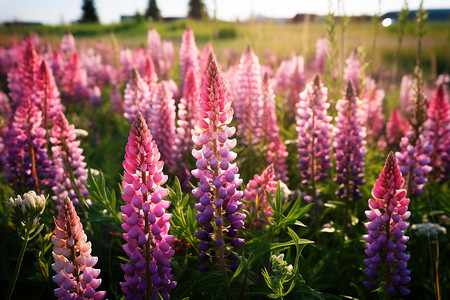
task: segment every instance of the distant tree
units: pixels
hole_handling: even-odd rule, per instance
[[[78,21],[81,23],[99,23],[99,19],[96,10],[94,2],[94,0],[83,0],[82,11],[82,16],[80,20]]]
[[[145,18],[148,19],[149,19],[151,16],[152,20],[156,21],[160,20],[161,16],[160,11],[157,5],[156,0],[149,0],[149,3],[147,8],[145,12]]]
[[[202,0],[190,0],[189,2],[189,6],[188,17],[191,18],[198,20],[200,20],[208,17],[206,12],[204,2],[203,4]]]

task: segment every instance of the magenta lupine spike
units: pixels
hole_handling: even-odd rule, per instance
[[[362,197],[359,191],[359,186],[364,183],[365,153],[365,127],[361,124],[361,120],[359,114],[361,113],[360,108],[361,102],[355,94],[351,81],[346,84],[346,91],[342,98],[337,102],[336,107],[338,114],[335,120],[334,134],[335,138],[334,145],[335,151],[334,156],[336,164],[337,175],[334,181],[340,186],[336,194],[346,199],[358,199]]]
[[[217,61],[212,45],[208,42],[203,49],[199,58],[199,63],[200,75],[202,77],[198,79],[202,80],[200,82],[200,86],[203,86],[203,81],[207,73],[207,69],[208,69],[210,63],[213,59]]]
[[[384,121],[383,106],[383,101],[385,96],[385,92],[382,88],[377,88],[375,81],[369,77],[364,77],[364,87],[361,93],[361,99],[363,106],[362,120],[362,124],[366,124],[366,131],[367,137],[373,140],[377,140],[380,136],[382,132],[383,128]]]
[[[262,86],[261,81],[262,77],[261,70],[258,58],[249,45],[242,55],[240,59],[236,85],[237,89],[233,104],[236,114],[236,118],[239,124],[238,131],[239,135],[243,137],[246,144],[257,143],[261,137],[262,133]]]
[[[161,154],[161,159],[164,163],[167,169],[172,170],[175,166],[175,155],[174,151],[175,139],[175,114],[176,116],[175,102],[172,96],[172,92],[169,90],[169,86],[165,81],[157,85],[156,91],[151,101],[151,110],[147,110],[147,118],[151,132]]]
[[[270,221],[267,219],[273,216],[272,208],[267,199],[267,193],[275,195],[277,188],[277,183],[275,180],[275,172],[274,167],[271,163],[262,173],[261,176],[255,174],[253,179],[249,181],[244,191],[243,199],[251,204],[244,206],[249,213],[250,230],[255,226],[260,227]]]
[[[15,111],[7,132],[5,140],[6,160],[6,172],[7,170],[6,178],[9,182],[14,184],[19,191],[33,189],[39,194],[44,186],[50,187],[53,185],[54,169],[47,155],[46,142],[45,137],[46,131],[42,126],[42,115],[39,109],[27,98],[22,101]]]
[[[430,157],[431,157],[431,162],[435,171],[434,174],[435,178],[439,178],[443,182],[449,178],[450,174],[450,107],[444,84],[439,84],[436,90],[433,98],[428,108],[427,131],[429,135],[430,143],[433,147]]]
[[[58,84],[60,83],[63,75],[64,67],[65,64],[62,55],[60,48],[59,48],[53,52],[52,55],[50,62],[51,69],[54,76],[55,80]]]
[[[316,183],[328,177],[327,170],[331,168],[331,135],[332,127],[331,123],[332,117],[326,113],[330,105],[327,98],[327,89],[320,81],[317,74],[313,81],[308,83],[305,89],[300,95],[296,116],[298,139],[297,149],[300,157],[298,167],[301,173],[303,179],[302,183],[309,186],[310,191],[305,199],[309,201],[315,201],[318,190]]]
[[[423,90],[423,85],[422,72],[417,66],[415,70],[414,91],[414,95],[408,109],[408,121],[410,125],[409,129],[405,136],[400,140],[400,151],[396,153],[401,172],[406,178],[406,185],[407,189],[411,194],[420,195],[424,193],[424,185],[428,180],[426,176],[432,171],[430,155],[434,147],[430,142],[429,136],[424,126],[427,119],[427,100]]]
[[[133,69],[132,74],[130,80],[127,84],[124,93],[124,117],[131,123],[134,119],[138,111],[146,112],[145,111],[151,108],[151,99],[152,95],[147,84],[136,69]]]
[[[389,119],[386,125],[386,131],[387,141],[390,148],[397,148],[399,144],[402,137],[404,137],[408,129],[408,125],[406,119],[405,121],[396,107],[391,112]]]
[[[387,158],[384,168],[376,182],[372,191],[372,198],[368,202],[370,210],[365,211],[366,216],[371,220],[365,224],[369,234],[364,236],[367,248],[364,253],[369,257],[363,260],[366,266],[364,271],[369,280],[362,283],[368,288],[373,289],[382,286],[385,291],[386,295],[391,294],[396,290],[401,295],[407,295],[411,291],[403,286],[407,284],[411,281],[410,272],[407,268],[407,262],[410,258],[410,255],[404,253],[407,247],[405,244],[410,238],[404,235],[404,231],[410,226],[406,220],[412,215],[408,210],[408,206],[410,202],[410,198],[405,198],[407,191],[402,188],[404,181],[398,166],[397,159],[391,151]]]
[[[78,102],[88,99],[89,95],[87,85],[87,77],[86,70],[82,66],[79,57],[77,53],[73,53],[66,65],[63,74],[61,81],[62,98],[67,101]]]
[[[83,150],[80,146],[80,141],[76,140],[76,136],[74,132],[74,125],[69,124],[63,112],[59,112],[53,120],[53,126],[51,131],[50,140],[52,144],[53,162],[56,168],[55,184],[53,190],[55,194],[52,198],[58,203],[62,203],[65,197],[70,197],[76,207],[80,202],[89,194],[85,186],[87,182],[87,175],[86,162],[84,161]]]
[[[361,67],[361,63],[360,65],[358,50],[354,49],[346,60],[345,63],[346,64],[343,77],[345,85],[349,82],[351,82],[356,96],[359,97],[360,95],[360,87]]]
[[[329,54],[329,49],[330,47],[329,42],[327,38],[319,38],[316,43],[316,50],[315,65],[319,73],[324,73],[326,68],[326,60]]]
[[[126,243],[122,247],[132,262],[120,265],[124,272],[125,281],[120,283],[122,291],[127,299],[139,299],[150,298],[154,300],[158,299],[158,293],[165,299],[169,299],[168,291],[176,286],[176,282],[172,281],[173,276],[171,272],[172,268],[170,259],[174,253],[170,246],[174,239],[173,235],[168,235],[170,224],[171,214],[164,212],[170,205],[170,201],[162,200],[169,194],[168,189],[161,187],[167,180],[167,176],[162,172],[164,164],[160,159],[160,153],[142,114],[138,111],[131,128],[126,149],[125,159],[123,163],[124,169],[124,179],[122,183],[123,191],[122,197],[126,204],[121,207],[123,223],[122,228],[126,232],[123,236]]]
[[[120,51],[119,55],[120,73],[119,77],[120,81],[124,82],[129,80],[131,78],[131,74],[133,67],[133,57],[132,53],[130,49],[127,48]]]
[[[306,82],[305,78],[304,65],[304,60],[302,56],[295,56],[291,61],[291,73],[289,79],[289,85],[287,93],[287,98],[286,102],[288,113],[289,111],[289,115],[293,120],[295,117],[295,112],[297,108],[298,103],[300,100],[300,93],[305,87]]]
[[[174,47],[172,42],[168,40],[164,40],[163,42],[162,40],[162,57],[164,64],[164,71],[163,73],[164,77],[167,77],[169,72],[171,71],[174,65],[175,59],[175,52]]]
[[[414,95],[413,82],[413,77],[410,75],[405,75],[402,77],[401,84],[400,92],[401,106],[401,111],[405,113],[406,114],[410,105],[411,99],[412,99]]]
[[[9,99],[7,95],[1,90],[0,91],[0,153],[6,153],[5,144],[6,135],[8,130],[8,126],[6,126],[6,122],[8,117],[11,113],[11,111]],[[3,171],[3,167],[5,166],[6,160],[6,155],[1,155],[0,158],[0,172]]]
[[[74,37],[73,36],[70,32],[68,32],[63,35],[60,47],[61,50],[64,54],[66,58],[66,59],[70,59],[70,58],[73,54],[77,52],[76,46],[76,42]]]
[[[180,57],[180,80],[181,86],[180,90],[184,92],[184,85],[188,70],[191,68],[196,72],[200,71],[199,70],[199,52],[196,44],[195,39],[194,33],[190,27],[187,27],[183,33],[182,38],[179,55]],[[182,97],[185,97],[184,93]]]
[[[154,64],[156,69],[157,74],[160,76],[163,74],[165,68],[164,67],[164,63],[162,55],[162,49],[160,36],[158,33],[155,29],[150,29],[148,32],[147,42],[148,48],[148,52],[152,58]]]
[[[237,165],[233,162],[236,158],[236,153],[231,151],[236,145],[236,139],[231,139],[235,132],[235,128],[228,126],[233,118],[233,110],[231,101],[215,60],[213,60],[208,69],[204,85],[201,93],[196,125],[193,140],[199,150],[194,149],[192,153],[196,161],[197,169],[192,171],[192,175],[199,179],[200,187],[193,190],[192,194],[201,200],[195,206],[198,211],[196,218],[205,229],[195,233],[196,237],[203,241],[196,245],[202,252],[199,258],[207,260],[210,258],[217,259],[221,267],[225,285],[226,283],[226,263],[225,258],[236,260],[234,255],[224,253],[229,246],[238,247],[244,243],[243,239],[237,237],[238,231],[244,224],[245,214],[239,212],[243,206],[240,200],[243,195],[242,191],[237,190],[243,182],[240,180]],[[210,267],[206,264],[200,266],[200,270],[206,270]]]
[[[54,234],[51,239],[53,244],[53,249],[52,254],[56,262],[52,264],[52,269],[57,273],[51,279],[60,287],[54,290],[54,295],[59,299],[104,299],[106,295],[106,291],[95,291],[100,285],[102,280],[98,277],[100,273],[100,269],[95,269],[94,267],[98,261],[97,257],[91,255],[91,242],[87,242],[87,237],[84,232],[82,224],[70,199],[66,196],[59,207],[59,213],[56,219],[54,217],[55,227]]]
[[[142,73],[141,75],[144,80],[149,86],[154,84],[158,82],[158,77],[153,61],[150,56],[147,55],[145,62],[145,64],[143,68]]]
[[[196,115],[199,102],[200,92],[198,81],[196,77],[196,73],[193,68],[189,68],[184,85],[183,95],[178,106],[178,115],[175,145],[176,143],[176,150],[178,155],[178,159],[184,161],[183,156],[186,158],[186,153],[189,153],[189,150],[193,148],[192,136],[196,122]]]
[[[266,163],[270,164],[274,164],[276,180],[279,180],[283,182],[287,182],[288,180],[287,173],[288,175],[288,167],[286,163],[286,159],[288,155],[287,146],[283,142],[280,137],[270,143],[268,153],[267,151]]]
[[[121,93],[117,85],[112,85],[109,97],[110,99],[110,110],[118,114],[123,114],[124,112],[124,101],[123,101]]]

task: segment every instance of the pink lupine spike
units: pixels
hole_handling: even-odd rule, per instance
[[[133,68],[133,57],[132,53],[130,49],[127,48],[120,51],[119,55],[120,73],[119,77],[120,81],[127,81],[130,79],[132,70]]]
[[[275,172],[274,167],[271,163],[262,173],[261,176],[255,174],[253,179],[249,181],[244,192],[243,200],[244,200],[250,203],[244,207],[249,212],[249,216],[250,230],[255,226],[260,227],[269,222],[268,220],[273,214],[271,206],[267,199],[267,193],[275,195],[277,188],[277,183],[275,180]]]
[[[5,140],[6,160],[7,160],[6,167],[7,172],[6,178],[9,182],[14,184],[19,191],[23,189],[26,190],[35,189],[39,194],[44,186],[51,187],[53,183],[54,170],[47,155],[46,143],[45,136],[46,132],[42,125],[42,114],[38,108],[34,105],[29,98],[25,98],[13,113],[13,117],[8,127]]]
[[[145,64],[143,70],[142,77],[144,80],[149,86],[158,82],[158,76],[156,72],[155,66],[151,57],[147,56],[145,62]]]
[[[239,68],[237,74],[237,79],[236,86],[237,90],[233,104],[236,114],[236,118],[239,123],[238,134],[244,138],[244,143],[257,143],[261,137],[262,133],[262,90],[261,79],[262,77],[261,70],[258,58],[249,45],[242,55],[239,64]]]
[[[195,41],[195,37],[193,32],[191,28],[187,27],[182,35],[182,39],[181,43],[179,57],[180,55],[180,75],[181,91],[184,91],[184,85],[188,70],[191,68],[196,72],[200,71],[199,70],[199,52]],[[183,94],[183,97],[187,96]]]
[[[126,149],[125,159],[123,163],[124,169],[124,180],[122,184],[124,192],[122,197],[126,204],[121,207],[123,223],[122,227],[126,233],[122,235],[126,242],[123,247],[127,255],[131,258],[131,262],[120,265],[124,271],[125,282],[120,283],[122,291],[128,299],[138,299],[149,298],[153,300],[159,299],[158,292],[165,299],[169,299],[168,290],[174,288],[176,284],[172,279],[170,259],[174,253],[170,246],[174,237],[168,234],[171,215],[164,212],[171,203],[163,199],[168,195],[168,190],[161,186],[167,181],[167,177],[162,171],[164,164],[160,159],[161,155],[142,114],[138,111],[131,128]]]
[[[173,68],[175,60],[175,54],[174,47],[172,42],[168,40],[164,40],[163,42],[162,40],[162,57],[164,64],[164,73],[163,71],[164,78],[167,78],[168,74]]]
[[[160,36],[156,30],[151,28],[148,32],[147,44],[148,46],[148,51],[154,63],[157,74],[158,74],[160,78],[164,71],[164,62],[162,56],[162,49]]]
[[[326,64],[326,60],[329,55],[330,49],[330,47],[329,42],[327,38],[319,38],[316,43],[316,47],[315,68],[316,66],[318,72],[320,73],[324,73],[325,72]]]
[[[439,84],[436,90],[433,98],[428,108],[427,132],[428,132],[430,143],[433,147],[433,149],[430,155],[432,165],[435,171],[433,175],[437,178],[439,178],[442,183],[450,177],[450,107],[447,94],[443,84]]]
[[[361,92],[362,109],[363,111],[361,115],[362,119],[362,124],[366,124],[366,130],[367,138],[373,141],[378,140],[382,132],[383,128],[384,121],[383,108],[383,101],[385,96],[385,92],[383,89],[377,88],[375,81],[369,77],[364,77],[364,86]]]
[[[194,205],[198,211],[196,215],[197,220],[205,229],[195,234],[198,239],[203,241],[196,246],[202,251],[200,259],[208,259],[212,253],[218,261],[222,270],[224,283],[227,284],[225,258],[233,259],[237,257],[225,255],[225,251],[229,245],[238,247],[245,243],[243,239],[237,238],[238,230],[244,226],[245,214],[240,213],[242,206],[241,202],[242,192],[237,190],[242,183],[239,177],[238,169],[234,160],[237,154],[232,151],[236,144],[236,140],[231,138],[235,132],[235,128],[229,126],[233,116],[233,110],[231,101],[216,63],[214,59],[209,66],[200,97],[199,107],[197,111],[197,121],[193,138],[198,150],[194,149],[192,153],[196,160],[197,169],[192,171],[192,175],[199,179],[200,186],[192,191],[193,195],[199,198],[201,202]],[[198,267],[202,270],[206,270],[210,267],[206,264]],[[213,248],[211,254],[207,254],[209,248]],[[214,221],[216,226],[211,225]]]
[[[70,59],[70,58],[73,54],[77,52],[76,46],[76,42],[74,36],[69,32],[67,32],[63,35],[61,43],[60,48],[62,52],[65,56],[66,60]]]
[[[162,82],[157,85],[156,91],[151,101],[151,110],[147,110],[147,118],[149,121],[149,126],[152,132],[153,137],[161,153],[161,159],[165,164],[167,169],[172,170],[175,166],[175,154],[174,150],[175,140],[175,114],[176,116],[175,102],[172,92],[169,90],[169,86],[166,82]]]
[[[295,113],[298,103],[300,100],[300,92],[304,89],[306,81],[305,78],[304,64],[304,60],[302,56],[295,56],[289,63],[288,69],[289,73],[288,82],[288,86],[286,94],[286,109],[290,113],[288,113],[290,118],[295,119]]]
[[[344,83],[347,85],[348,82],[351,82],[353,86],[354,92],[357,97],[359,97],[360,93],[360,85],[361,69],[361,65],[359,59],[358,50],[354,49],[346,60],[346,66],[344,70]]]
[[[391,112],[389,119],[387,123],[386,128],[387,141],[390,148],[397,148],[399,144],[401,139],[406,133],[408,128],[407,125],[407,121],[403,119],[398,109],[394,108]]]
[[[401,82],[400,94],[401,104],[401,111],[405,113],[407,112],[410,105],[410,103],[414,95],[413,82],[414,82],[413,77],[409,74],[403,76]]]
[[[51,131],[50,140],[52,144],[53,162],[56,168],[55,185],[53,188],[55,194],[52,198],[58,203],[62,203],[67,196],[71,199],[76,206],[89,194],[85,186],[87,182],[87,175],[86,162],[84,161],[83,150],[80,146],[80,141],[76,140],[76,136],[74,132],[74,125],[69,125],[64,113],[60,111],[53,119],[53,126]]]
[[[121,93],[117,85],[113,85],[112,84],[109,99],[110,97],[110,110],[120,115],[124,113],[124,101],[123,101]]]
[[[61,81],[63,75],[64,67],[65,64],[63,58],[61,49],[60,47],[53,52],[49,63],[56,82],[59,85]]]
[[[106,295],[106,291],[95,291],[101,283],[101,280],[98,276],[101,270],[93,268],[99,259],[91,255],[91,243],[87,241],[87,237],[84,232],[82,224],[70,199],[66,196],[60,205],[58,217],[54,219],[55,227],[54,234],[51,239],[53,244],[53,249],[52,254],[56,262],[52,264],[52,269],[57,273],[51,278],[60,287],[54,290],[54,295],[59,299],[77,299],[80,297],[83,299],[104,299]]]
[[[149,87],[136,69],[133,69],[132,74],[130,80],[127,84],[124,93],[124,117],[131,123],[134,119],[135,116],[138,111],[146,111],[147,109],[151,109],[151,95]]]
[[[338,114],[335,119],[334,136],[336,137],[334,143],[335,152],[334,156],[336,163],[336,176],[335,181],[339,186],[336,194],[344,199],[346,203],[344,218],[344,235],[347,228],[349,201],[358,199],[362,197],[359,188],[364,182],[365,156],[366,152],[365,147],[365,127],[361,124],[360,109],[361,102],[355,94],[351,81],[348,81],[346,91],[342,98],[337,102],[336,107]]]
[[[274,164],[276,179],[284,182],[288,182],[288,167],[286,161],[288,154],[286,145],[283,142],[280,137],[270,142],[268,151],[266,159],[266,163],[270,164]]]
[[[411,281],[410,272],[407,268],[407,262],[411,256],[404,253],[406,247],[405,243],[410,239],[404,235],[404,231],[410,226],[407,220],[411,214],[407,209],[410,201],[406,196],[406,191],[402,187],[405,181],[402,176],[395,156],[391,151],[387,158],[384,168],[376,182],[372,191],[372,198],[368,201],[370,210],[366,211],[366,215],[371,221],[365,224],[369,234],[364,236],[367,248],[364,253],[369,257],[363,260],[366,266],[364,271],[369,280],[362,283],[371,290],[379,286],[373,282],[381,279],[381,286],[383,286],[387,294],[392,294],[395,290],[401,295],[407,295],[411,291],[403,286]]]
[[[75,102],[79,102],[88,99],[87,77],[86,70],[82,67],[80,59],[76,52],[71,56],[64,69],[63,76],[61,82],[62,98],[67,101]]]
[[[298,142],[297,146],[300,157],[298,167],[301,173],[303,179],[302,183],[308,186],[309,190],[309,194],[305,198],[310,201],[315,201],[318,190],[316,183],[328,177],[327,170],[331,168],[331,135],[332,127],[331,123],[332,117],[326,113],[330,105],[327,98],[327,90],[320,81],[317,74],[313,81],[307,84],[305,90],[301,93],[296,114],[298,138]]]
[[[216,60],[217,61],[212,45],[208,42],[203,49],[199,59],[200,76],[201,83],[200,81],[200,85],[202,88],[204,82],[203,81],[207,73],[207,70],[212,60]]]

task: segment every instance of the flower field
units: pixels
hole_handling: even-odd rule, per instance
[[[56,40],[40,32],[12,38],[0,50],[0,260],[0,289],[7,299],[404,299],[446,299],[450,293],[449,238],[450,115],[448,59],[426,44],[425,22],[419,10],[412,65],[404,66],[400,36],[398,55],[392,54],[388,63],[369,58],[361,47],[346,51],[335,34],[340,25],[343,42],[347,25],[327,18],[322,34],[309,48],[312,55],[304,55],[284,44],[284,57],[268,40],[258,41],[257,52],[251,43],[231,44],[235,30],[221,31],[211,42],[196,42],[198,24],[182,27],[181,36],[165,35],[160,23],[146,31],[145,44],[128,43],[112,34],[108,43],[66,32]],[[375,53],[378,32],[369,38]],[[405,44],[411,53],[411,37]],[[428,66],[430,52],[435,65]]]

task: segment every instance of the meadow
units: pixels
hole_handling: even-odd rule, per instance
[[[354,21],[298,24],[202,22],[181,19],[170,23],[129,22],[108,25],[26,26],[0,26],[0,264],[0,291],[10,299],[263,299],[446,299],[450,293],[449,239],[450,111],[449,105],[450,23],[428,23],[423,38],[417,35],[419,24],[408,21],[397,58],[399,23],[389,27]]]

